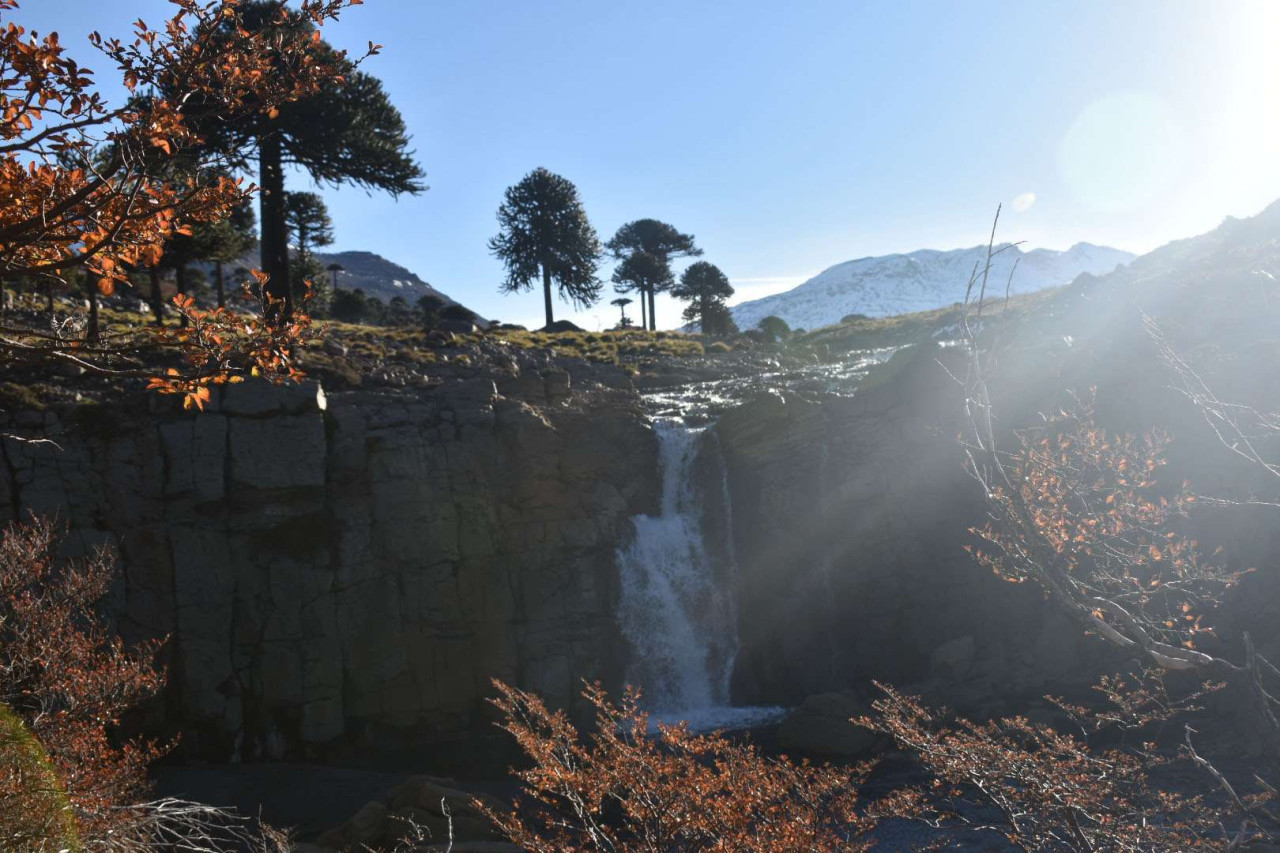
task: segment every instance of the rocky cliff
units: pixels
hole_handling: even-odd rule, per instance
[[[316,755],[341,742],[389,746],[410,735],[417,743],[457,735],[482,719],[492,676],[535,689],[561,705],[572,705],[582,678],[615,678],[622,653],[615,623],[615,549],[630,532],[629,516],[651,507],[656,489],[655,445],[634,392],[601,386],[572,390],[567,372],[511,362],[505,369],[453,376],[433,389],[387,389],[326,395],[318,386],[233,386],[205,413],[191,414],[144,396],[3,416],[11,433],[55,441],[38,445],[6,438],[0,480],[0,514],[17,520],[31,513],[54,514],[69,526],[68,555],[110,544],[124,568],[111,605],[126,638],[169,636],[170,690],[163,715],[183,732],[184,749],[211,757]]]
[[[852,397],[793,391],[770,392],[722,416],[715,430],[728,472],[739,575],[740,651],[734,677],[734,699],[751,703],[790,704],[833,691],[866,691],[871,678],[935,691],[935,698],[973,712],[1024,710],[1039,696],[1096,679],[1105,646],[1070,629],[1030,586],[1005,584],[978,568],[964,551],[968,528],[984,521],[984,496],[965,473],[958,438],[965,430],[960,385],[952,378],[965,372],[960,350],[930,344],[901,351],[887,364],[875,369]],[[1205,647],[1238,660],[1242,634],[1248,630],[1265,655],[1280,652],[1280,574],[1273,571],[1280,553],[1273,503],[1280,503],[1275,476],[1225,447],[1200,411],[1179,391],[1152,338],[1152,327],[1225,399],[1266,412],[1280,409],[1280,387],[1276,383],[1275,273],[1280,260],[1280,204],[1249,221],[1229,221],[1212,233],[1157,250],[1107,277],[1082,277],[1035,313],[1010,320],[992,379],[995,415],[1007,448],[1015,431],[1081,396],[1095,398],[1099,426],[1124,432],[1168,431],[1172,438],[1162,482],[1189,482],[1200,494],[1246,505],[1205,503],[1185,521],[1187,531],[1213,560],[1250,573],[1211,617],[1218,633]],[[1280,439],[1261,433],[1266,459],[1280,456]],[[831,700],[812,704],[838,707],[841,720],[859,705]]]
[[[972,685],[974,695],[1032,696],[1047,683],[1063,680],[1088,662],[1083,639],[1057,622],[1030,588],[1006,585],[978,569],[963,551],[967,528],[982,518],[981,490],[964,474],[958,444],[961,392],[942,367],[955,354],[932,346],[904,351],[863,389],[853,396],[769,393],[725,415],[715,428],[728,472],[739,574],[740,650],[734,677],[734,700],[746,703],[797,705],[807,696],[840,689],[867,689],[872,679],[911,685],[936,674]]]

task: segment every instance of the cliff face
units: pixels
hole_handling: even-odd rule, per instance
[[[185,748],[214,757],[303,754],[341,739],[390,743],[401,734],[420,741],[453,736],[481,720],[493,676],[535,689],[559,705],[572,706],[583,678],[614,680],[622,653],[614,619],[616,596],[615,548],[630,531],[629,516],[650,507],[656,487],[656,448],[634,392],[602,388],[571,394],[565,372],[512,369],[495,379],[484,376],[454,379],[433,390],[344,393],[327,397],[318,387],[231,386],[215,408],[195,416],[139,399],[17,417],[8,430],[55,440],[59,446],[5,440],[0,513],[17,520],[32,512],[55,515],[69,526],[68,555],[107,543],[116,549],[124,571],[111,605],[126,638],[170,636],[171,689],[165,714],[182,728]]]
[[[885,370],[892,378],[849,397],[771,393],[726,414],[715,428],[727,467],[739,577],[740,650],[734,677],[735,702],[796,705],[808,695],[851,688],[867,689],[872,679],[907,685],[937,674],[970,684],[972,694],[1031,695],[1050,682],[1059,683],[1089,662],[1085,639],[1061,624],[1029,586],[1013,587],[980,570],[962,549],[969,527],[981,521],[984,505],[979,487],[965,474],[956,437],[960,434],[961,391],[938,363],[951,360],[948,352],[932,346],[903,351]],[[964,660],[941,672],[957,648]],[[964,698],[952,692],[947,701],[954,705]]]

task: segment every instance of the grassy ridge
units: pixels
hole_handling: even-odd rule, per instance
[[[906,345],[931,340],[958,337],[964,309],[959,302],[951,306],[925,311],[879,318],[857,317],[836,325],[820,328],[799,336],[796,340],[813,346],[827,346],[834,352]],[[1007,308],[1002,299],[988,303],[986,311],[987,316],[998,316],[1007,309],[1010,319],[1022,317],[1051,305],[1060,297],[1065,288],[1059,287],[1009,297]]]

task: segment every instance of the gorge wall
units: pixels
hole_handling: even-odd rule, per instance
[[[167,636],[171,686],[163,714],[183,731],[184,749],[214,758],[323,754],[323,747],[342,741],[390,745],[408,736],[421,742],[455,736],[481,721],[494,676],[537,690],[558,705],[573,705],[582,678],[616,680],[623,652],[617,632],[615,549],[630,532],[629,516],[650,510],[657,500],[656,446],[634,392],[603,387],[571,392],[569,376],[560,369],[522,370],[513,363],[505,370],[452,378],[434,389],[355,391],[328,396],[317,386],[232,385],[210,410],[196,415],[143,395],[9,418],[6,431],[57,441],[57,446],[5,439],[0,514],[15,520],[37,513],[56,516],[70,528],[64,544],[68,557],[110,544],[124,569],[110,607],[125,638]]]
[[[728,472],[739,575],[740,650],[734,677],[734,700],[743,703],[796,705],[813,693],[868,687],[873,678],[903,686],[938,676],[974,698],[1034,696],[1049,682],[1060,682],[1089,663],[1085,639],[1062,624],[1029,586],[1013,587],[978,569],[963,550],[968,528],[982,519],[983,500],[979,487],[964,473],[959,443],[962,390],[941,365],[958,365],[960,352],[931,346],[903,351],[852,397],[772,392],[726,414],[715,428]],[[953,691],[947,700],[953,704],[964,698]]]

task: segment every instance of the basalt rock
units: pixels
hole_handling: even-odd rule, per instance
[[[961,388],[950,377],[960,369],[960,352],[930,345],[905,352],[870,375],[853,397],[773,390],[725,414],[714,429],[727,471],[738,567],[740,644],[733,681],[734,700],[743,704],[798,705],[810,695],[855,689],[865,692],[873,679],[895,684],[964,682],[978,662],[998,661],[1006,679],[997,692],[1009,698],[1086,673],[1090,662],[1087,640],[1049,620],[1044,602],[1030,586],[1004,584],[976,565],[963,550],[969,528],[983,520],[984,502],[979,486],[965,474],[960,445]]]
[[[126,639],[167,636],[171,680],[162,722],[183,732],[183,749],[214,758],[324,756],[328,747],[357,744],[373,749],[453,737],[489,720],[486,702],[494,676],[536,690],[557,705],[573,707],[583,678],[617,683],[624,651],[614,621],[617,589],[614,551],[631,532],[630,516],[651,508],[657,492],[656,444],[634,391],[570,381],[566,373],[527,371],[527,382],[505,381],[502,395],[489,374],[457,375],[432,388],[325,393],[315,386],[234,385],[201,414],[144,396],[12,418],[12,432],[55,439],[57,446],[5,438],[0,476],[0,513],[17,521],[32,512],[55,516],[67,525],[66,553],[73,557],[105,543],[117,551],[123,572],[110,600],[112,616]]]

